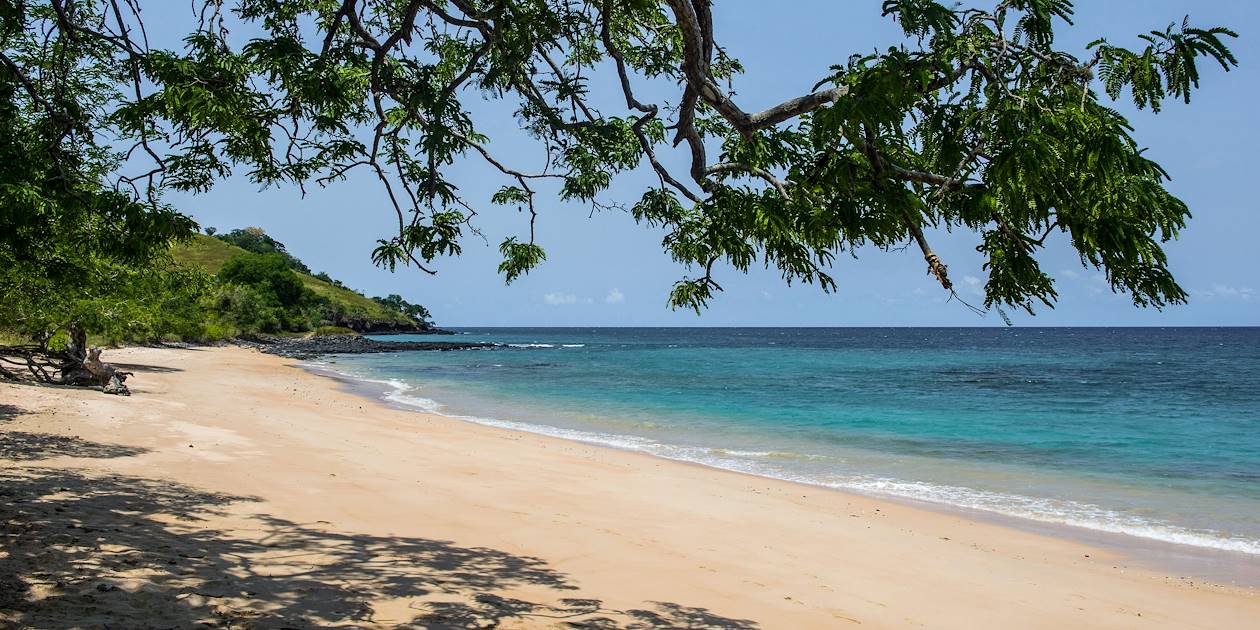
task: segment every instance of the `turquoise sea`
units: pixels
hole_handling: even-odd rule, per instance
[[[387,383],[392,401],[486,424],[514,428],[771,477],[1199,547],[1260,556],[1260,328],[549,328],[515,329],[463,329],[453,340],[503,343],[498,349],[325,357],[319,364],[356,378]]]

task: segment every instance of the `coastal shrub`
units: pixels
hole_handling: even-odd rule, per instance
[[[272,333],[281,330],[281,309],[274,299],[263,292],[259,287],[250,285],[225,285],[220,288],[216,296],[215,309],[221,317],[229,322],[241,333],[250,333],[257,332]]]
[[[312,299],[313,293],[304,287],[300,280],[289,267],[282,255],[273,254],[242,254],[228,260],[220,270],[218,276],[223,283],[254,286],[273,296],[278,305],[285,307],[299,306],[305,301]]]
[[[201,338],[194,340],[204,342],[225,340],[234,338],[240,336],[241,330],[229,322],[216,318],[205,323],[203,329]]]

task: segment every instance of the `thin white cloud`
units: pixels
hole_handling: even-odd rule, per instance
[[[980,296],[984,294],[982,287],[982,280],[976,276],[966,275],[962,278],[967,287],[968,291],[973,295]]]
[[[1201,295],[1211,298],[1217,298],[1231,300],[1236,300],[1249,302],[1256,297],[1254,289],[1247,287],[1237,287],[1226,285],[1219,283],[1214,283],[1210,289],[1201,291]]]
[[[613,288],[607,295],[604,300],[606,304],[620,304],[625,302],[625,295],[617,288]]]
[[[578,303],[578,297],[572,294],[557,292],[552,292],[544,295],[543,298],[545,302],[550,305],[572,305]]]

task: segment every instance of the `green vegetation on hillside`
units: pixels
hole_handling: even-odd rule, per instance
[[[229,259],[216,275],[220,285],[214,310],[243,330],[255,330],[271,333],[283,331],[307,331],[322,317],[326,301],[304,286],[280,254],[259,254],[249,253]]]
[[[399,308],[391,308],[343,286],[334,285],[332,279],[324,280],[306,273],[294,272],[304,286],[319,296],[326,298],[340,316],[341,323],[333,324],[352,328],[356,326],[346,326],[346,322],[379,323],[405,325],[418,323]],[[212,275],[217,274],[230,259],[249,253],[239,247],[214,237],[196,234],[188,240],[172,246],[171,255],[176,261],[192,268],[198,269]]]

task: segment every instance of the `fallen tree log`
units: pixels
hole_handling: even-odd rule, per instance
[[[125,384],[126,379],[132,373],[123,372],[100,360],[101,349],[96,347],[87,348],[86,357],[71,357],[63,367],[61,380],[62,384],[86,386],[101,386],[103,392],[120,395],[130,395],[129,390]]]
[[[42,339],[39,345],[9,346],[0,346],[0,362],[25,368],[34,381],[58,385],[98,387],[105,393],[120,395],[131,394],[124,381],[133,373],[121,371],[100,359],[102,348],[86,346],[86,333],[81,329],[72,325],[68,329],[69,339],[65,350],[48,349],[49,338]],[[20,377],[13,370],[0,366],[0,377],[17,381]]]

